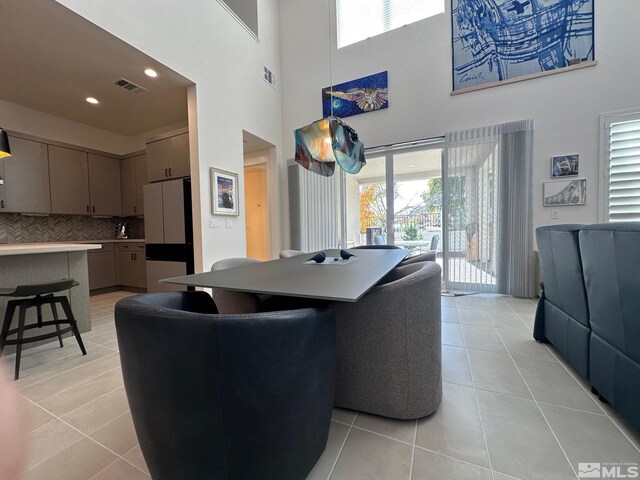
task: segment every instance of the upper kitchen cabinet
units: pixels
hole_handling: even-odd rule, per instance
[[[147,177],[146,154],[142,154],[127,158],[121,161],[121,172],[122,204],[122,216],[142,216],[144,213],[143,186],[147,183]]]
[[[188,131],[175,134],[168,134],[159,139],[147,143],[147,165],[148,181],[152,182],[188,176],[190,175],[189,140]]]
[[[67,214],[84,215],[91,214],[90,208],[89,181],[89,172],[87,160],[88,153],[58,146],[48,145],[49,167],[51,191],[51,211],[55,214]]]
[[[91,209],[91,215],[114,216],[122,216],[120,178],[120,160],[113,158],[89,153],[88,158],[89,186]]]
[[[9,136],[12,156],[3,158],[0,162],[4,172],[1,176],[4,181],[4,197],[0,203],[0,211],[4,212],[45,214],[51,212],[49,170],[47,151],[47,144],[11,136]]]

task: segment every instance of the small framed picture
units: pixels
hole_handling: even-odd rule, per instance
[[[212,192],[211,197],[211,211],[213,215],[226,215],[239,216],[238,178],[238,174],[214,168],[210,168]]]
[[[573,180],[567,180],[551,182],[544,182],[543,187],[543,205],[546,207],[565,206],[582,205],[586,204],[586,179],[575,179]]]
[[[571,154],[573,155],[556,156],[551,158],[551,178],[556,178],[570,176],[579,176],[579,154]]]

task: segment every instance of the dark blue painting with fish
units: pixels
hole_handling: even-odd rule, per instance
[[[322,89],[323,113],[323,118],[331,115],[342,118],[382,109],[388,108],[388,82],[387,71],[374,74],[347,82],[335,85],[331,88],[329,87]]]
[[[453,89],[457,90],[493,82],[497,82],[565,67],[594,59],[594,19],[593,0],[452,0]]]

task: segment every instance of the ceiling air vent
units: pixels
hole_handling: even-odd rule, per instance
[[[117,86],[134,93],[139,94],[145,93],[149,91],[147,89],[128,80],[123,78],[121,78],[113,83]]]

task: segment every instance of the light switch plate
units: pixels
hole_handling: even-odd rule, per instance
[[[233,226],[233,221],[231,219],[227,219],[226,222],[226,228],[232,228]]]
[[[559,209],[552,209],[551,215],[552,219],[558,219],[560,218],[560,214]]]
[[[210,228],[218,228],[220,227],[219,220],[215,218],[210,218],[209,225]]]

